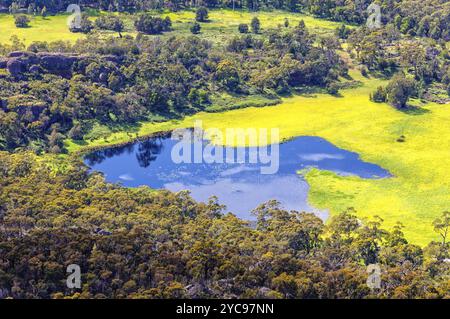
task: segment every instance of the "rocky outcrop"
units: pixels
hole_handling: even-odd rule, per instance
[[[13,77],[19,78],[25,73],[32,73],[45,72],[68,77],[71,75],[73,64],[84,57],[75,54],[51,53],[42,52],[36,54],[32,52],[18,51],[10,53],[7,58],[0,59],[0,68],[6,68]]]
[[[28,61],[20,58],[12,58],[7,61],[6,67],[11,75],[15,77],[19,77],[22,73],[26,72],[28,68]]]
[[[71,70],[74,63],[78,61],[81,58],[78,56],[58,54],[42,53],[38,55],[40,62],[40,66],[45,70],[50,73],[64,76],[68,76],[71,74]]]
[[[8,55],[9,58],[26,57],[34,56],[36,55],[32,52],[22,51],[12,51],[14,52],[10,52]]]
[[[16,51],[11,53],[5,58],[0,57],[0,69],[7,69],[12,76],[16,78],[20,78],[27,74],[49,73],[69,78],[71,77],[73,68],[76,63],[81,60],[95,60],[99,58],[91,55],[82,55],[71,53],[56,53],[42,52],[36,53],[24,51]],[[103,55],[100,60],[111,62],[117,65],[122,63],[123,57],[112,55]],[[107,74],[102,75],[102,76],[106,82]]]

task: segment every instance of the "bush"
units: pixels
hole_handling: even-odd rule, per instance
[[[190,29],[191,33],[196,34],[200,33],[201,29],[201,27],[199,23],[195,22],[191,27]]]
[[[82,140],[84,134],[82,128],[80,124],[75,124],[72,128],[68,133],[68,137],[74,140]]]
[[[124,24],[122,20],[117,16],[113,15],[103,15],[105,16],[100,16],[95,22],[96,27],[103,30],[109,30],[121,33],[124,29]]]
[[[370,96],[371,101],[379,103],[386,102],[387,96],[386,90],[381,86],[379,86],[375,92]]]
[[[79,25],[78,25],[74,22],[77,20],[73,20],[69,28],[71,32],[78,32],[85,33],[89,33],[94,27],[91,21],[89,20],[87,15],[85,14],[84,13],[81,17],[81,20]]]
[[[159,34],[166,31],[170,31],[172,23],[169,17],[163,19],[159,17],[154,17],[145,13],[140,15],[138,19],[135,22],[135,26],[137,31],[147,34]]]
[[[361,74],[362,76],[367,77],[368,75],[368,71],[367,67],[363,66],[362,68],[361,66]]]
[[[215,80],[222,84],[227,90],[235,92],[237,91],[240,83],[240,78],[239,73],[233,62],[228,60],[222,60],[218,65],[215,74]]]
[[[25,15],[17,15],[15,18],[15,23],[16,27],[21,28],[25,28],[29,26],[30,19]]]
[[[332,95],[337,95],[339,92],[339,87],[337,83],[331,82],[333,83],[329,83],[326,87],[327,92]]]
[[[251,24],[252,32],[256,34],[260,32],[260,20],[256,17],[254,17],[251,22]]]
[[[416,91],[416,84],[414,80],[406,78],[403,74],[399,74],[392,79],[386,88],[387,100],[390,104],[398,108],[406,107],[408,101],[410,97],[414,95]]]
[[[347,39],[349,35],[351,32],[351,30],[344,25],[346,24],[342,24],[341,26],[336,29],[336,35],[341,39]]]
[[[254,48],[256,43],[255,39],[253,39],[251,35],[248,35],[244,36],[240,36],[242,37],[237,36],[231,39],[229,42],[226,47],[228,51],[237,53],[242,52],[247,49]]]
[[[239,24],[238,29],[240,33],[248,33],[249,29],[249,28],[248,24]]]
[[[201,22],[207,22],[208,20],[208,10],[204,7],[200,7],[196,12],[196,21]]]

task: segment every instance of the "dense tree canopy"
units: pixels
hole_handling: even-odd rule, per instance
[[[145,187],[130,189],[106,183],[99,174],[88,175],[87,169],[76,163],[56,172],[29,153],[10,154],[0,151],[0,220],[2,227],[0,234],[0,283],[2,297],[27,298],[179,298],[187,297],[224,298],[359,298],[379,297],[400,298],[449,298],[449,265],[443,260],[449,257],[449,245],[445,230],[450,226],[447,212],[435,224],[436,231],[442,236],[440,242],[433,242],[424,249],[406,242],[400,224],[391,231],[383,229],[381,219],[359,221],[351,209],[334,217],[326,227],[318,217],[309,213],[284,211],[274,200],[262,205],[254,212],[257,219],[256,228],[230,214],[213,198],[206,204],[195,203],[186,192],[172,193],[165,191],[154,192]],[[366,264],[377,263],[382,267],[382,289],[370,290],[366,284]],[[66,267],[70,264],[78,264],[82,271],[82,289],[70,289],[65,285]]]

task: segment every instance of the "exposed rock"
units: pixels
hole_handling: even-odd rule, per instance
[[[28,61],[20,59],[21,58],[12,58],[8,60],[7,64],[7,68],[10,74],[14,77],[20,77],[21,73],[27,72],[28,66]]]
[[[21,57],[35,55],[34,53],[25,51],[13,51],[8,54],[8,57],[12,58],[13,57]]]
[[[71,70],[74,63],[79,60],[79,57],[59,54],[42,53],[38,55],[40,62],[41,67],[47,70],[48,72],[60,75],[67,75],[71,73]]]
[[[34,74],[38,74],[42,72],[42,68],[38,65],[33,65],[29,68],[29,72]]]
[[[19,51],[15,51],[10,53],[6,63],[6,67],[11,75],[15,77],[20,77],[22,73],[27,72],[30,65],[35,64],[39,62],[39,60],[35,53]]]
[[[42,52],[36,53],[24,51],[16,51],[10,53],[7,58],[0,58],[0,68],[7,68],[11,75],[15,77],[20,77],[24,73],[38,73],[45,72],[66,77],[71,77],[73,67],[76,62],[86,59],[91,59],[92,57],[88,55],[79,55],[72,53],[56,53]],[[113,55],[106,55],[101,57],[102,59],[116,64],[121,62],[121,58]],[[104,74],[102,81],[107,82],[107,74]]]
[[[0,59],[0,68],[7,68],[10,74],[14,77],[19,77],[24,73],[30,72],[35,73],[42,72],[44,68],[47,72],[63,76],[70,76],[73,64],[81,58],[77,56],[68,54],[41,53],[37,53],[22,51],[16,51],[10,53],[7,58]]]

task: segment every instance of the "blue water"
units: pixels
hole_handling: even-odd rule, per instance
[[[222,204],[226,205],[227,209],[243,219],[254,219],[250,212],[259,205],[271,199],[277,199],[285,209],[292,210],[314,212],[322,218],[327,218],[327,212],[317,210],[307,204],[308,185],[297,171],[312,167],[335,172],[341,175],[355,175],[364,178],[381,178],[389,176],[389,172],[376,165],[362,161],[357,154],[338,148],[324,139],[317,137],[302,136],[279,145],[279,169],[276,174],[268,175],[261,174],[261,167],[269,164],[249,164],[248,162],[240,164],[214,163],[210,164],[202,163],[198,164],[174,163],[171,156],[172,147],[178,142],[167,137],[151,138],[145,141],[125,146],[111,148],[91,153],[85,157],[85,163],[94,170],[103,172],[107,181],[112,182],[119,182],[128,187],[134,187],[146,185],[156,189],[167,189],[172,191],[189,190],[194,199],[205,202],[213,195],[217,196]],[[256,148],[244,148],[247,152],[256,150]],[[232,149],[225,149],[224,157],[227,151]]]

